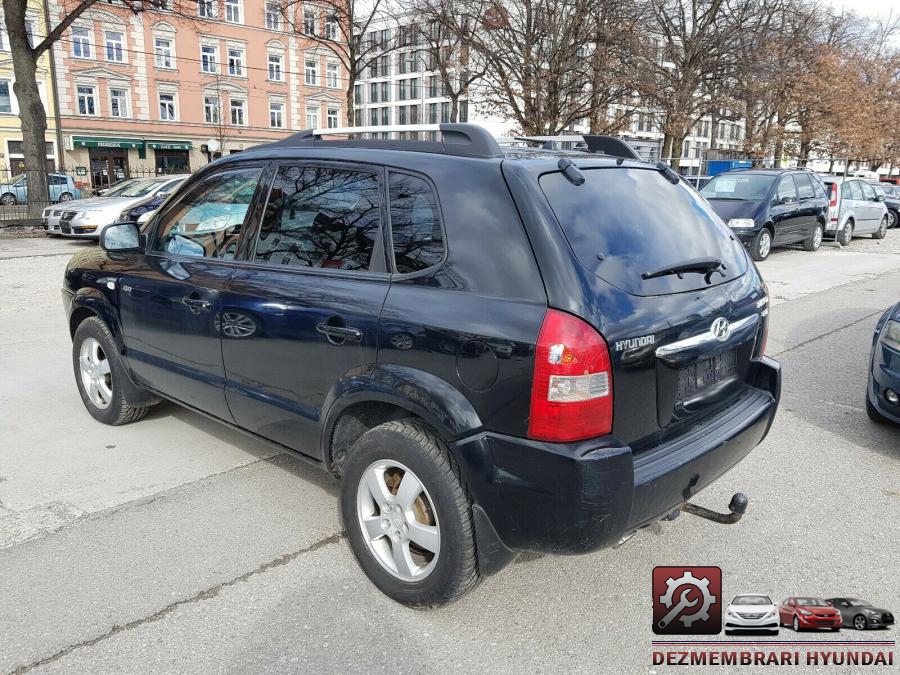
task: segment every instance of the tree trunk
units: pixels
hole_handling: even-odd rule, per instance
[[[671,161],[673,157],[672,149],[673,145],[673,136],[669,132],[665,131],[664,134],[661,152],[661,159],[664,161]]]
[[[833,156],[829,157],[829,163],[828,174],[833,174],[834,166],[835,161]]]
[[[680,166],[681,157],[683,150],[684,137],[680,136],[676,136],[672,138],[672,159],[671,166],[677,173]]]
[[[454,123],[458,122],[459,104],[459,95],[450,95],[451,101],[450,122]]]
[[[40,218],[42,209],[49,203],[46,164],[46,141],[47,117],[36,78],[37,63],[26,34],[25,23],[27,4],[24,0],[3,0],[4,14],[16,81],[14,85],[14,92],[18,102],[23,140],[24,163],[27,171],[28,218]],[[64,151],[59,147],[58,152]]]
[[[354,116],[355,94],[356,75],[353,68],[349,68],[348,71],[348,86],[346,94],[347,111],[346,115],[348,128],[356,125],[354,123],[355,114]]]
[[[776,142],[774,150],[774,168],[781,168],[782,164],[782,158],[784,147],[784,143],[783,138],[780,133],[778,139]]]

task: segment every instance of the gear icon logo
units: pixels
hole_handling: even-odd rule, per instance
[[[721,632],[721,570],[717,567],[655,567],[652,576],[653,608],[653,632],[660,635],[699,634],[713,635]]]

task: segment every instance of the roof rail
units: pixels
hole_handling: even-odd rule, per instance
[[[494,137],[486,130],[478,125],[458,123],[368,126],[311,129],[298,132],[282,140],[257,147],[347,147],[413,151],[439,153],[464,157],[487,158],[502,158],[504,154]],[[441,138],[437,141],[400,140],[378,139],[329,140],[322,137],[376,133],[404,133],[406,132],[440,132]]]

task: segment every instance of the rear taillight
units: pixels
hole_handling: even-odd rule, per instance
[[[533,439],[559,442],[575,441],[608,434],[612,431],[613,387],[610,356],[605,339],[592,326],[572,315],[550,308],[544,317],[536,348],[528,436]]]
[[[838,215],[836,211],[838,200],[838,185],[832,182],[831,186],[831,192],[829,204],[829,209],[831,213],[831,221],[838,221]]]

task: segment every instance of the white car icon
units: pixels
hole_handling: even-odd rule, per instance
[[[779,620],[777,607],[767,595],[759,594],[743,594],[735,597],[725,610],[725,635],[731,635],[738,631],[768,631],[774,635],[779,635]]]

